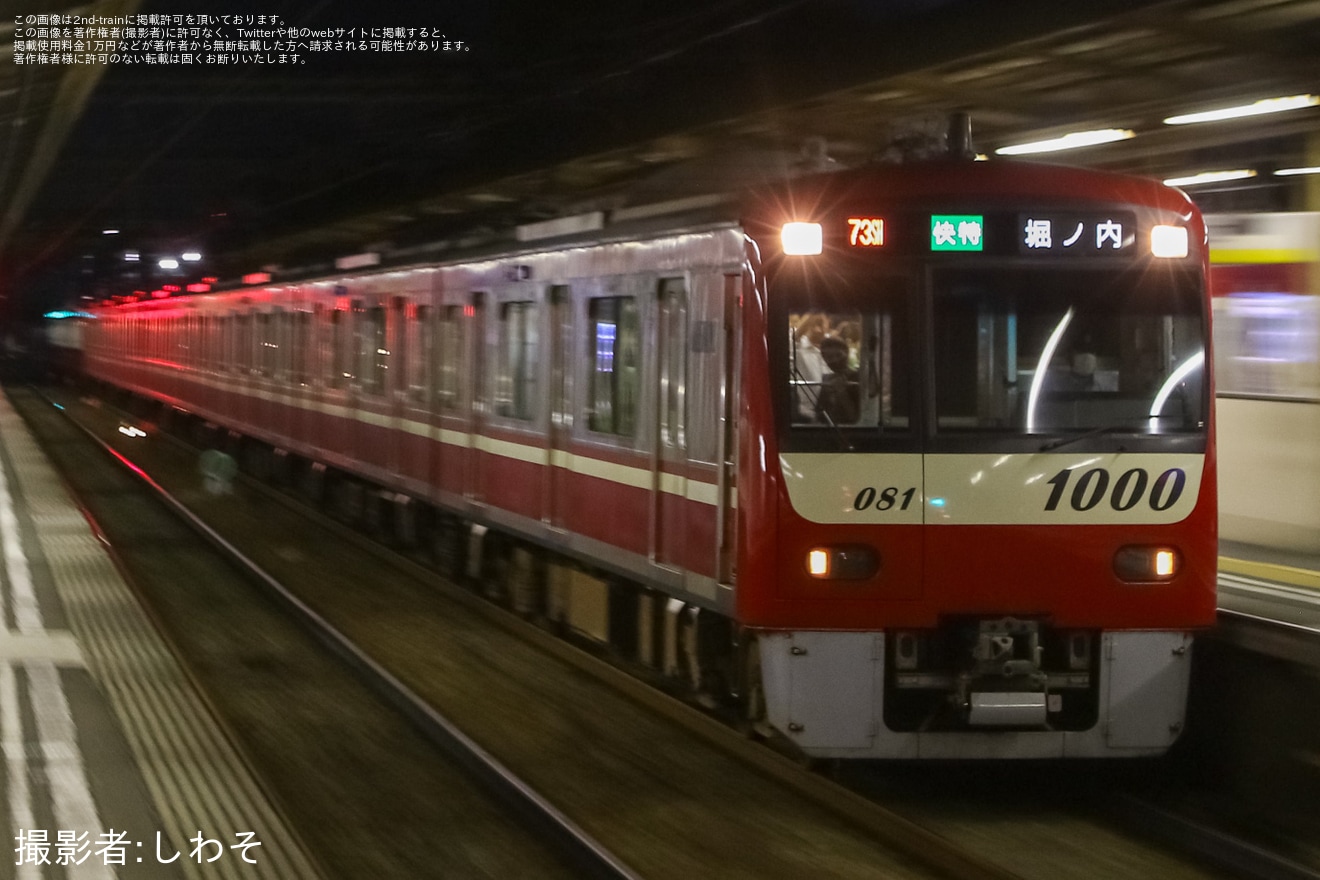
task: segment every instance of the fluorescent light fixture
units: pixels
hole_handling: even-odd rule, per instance
[[[1252,178],[1256,176],[1256,171],[1248,169],[1222,171],[1204,172],[1193,175],[1170,178],[1163,181],[1166,186],[1191,186],[1214,183],[1218,183]]]
[[[1312,166],[1310,167],[1303,167],[1279,169],[1273,173],[1277,176],[1290,176],[1301,175],[1320,174],[1320,166]]]
[[[179,268],[179,264],[177,260],[172,258],[164,258],[158,261],[158,266],[162,269],[171,270]]]
[[[1057,151],[1099,145],[1129,139],[1136,135],[1132,130],[1120,129],[1104,129],[1070,133],[1057,138],[1002,147],[994,151],[1000,155],[1021,155]]]
[[[1320,103],[1320,97],[1308,94],[1259,100],[1249,104],[1209,111],[1169,117],[1163,120],[1165,124],[1174,125],[1203,123],[1255,116],[1315,106]]]
[[[195,262],[201,260],[202,256],[200,252],[194,251],[187,251],[182,254],[181,257],[184,261],[191,262]]]
[[[120,230],[115,228],[109,228],[101,230],[103,235],[116,235],[120,233]]]

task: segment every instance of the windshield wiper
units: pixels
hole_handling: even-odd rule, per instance
[[[792,376],[796,381],[798,391],[805,391],[814,412],[819,412],[824,418],[826,423],[833,431],[843,451],[851,452],[854,448],[844,433],[827,411],[820,407],[819,400],[819,393],[808,390],[808,382],[794,363],[791,368]]]
[[[1116,432],[1134,428],[1158,419],[1162,417],[1147,417],[1138,422],[1123,422],[1097,427],[1072,436],[1057,439],[1044,443],[1038,451],[1044,452],[1054,450],[1073,443],[1103,434]],[[1125,451],[1124,447],[1120,447],[1119,451]]]

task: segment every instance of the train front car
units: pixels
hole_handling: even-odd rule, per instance
[[[1055,167],[967,161],[897,166],[802,179],[749,202],[740,440],[738,618],[757,633],[767,719],[809,755],[820,757],[1036,758],[1151,755],[1167,750],[1183,726],[1193,633],[1214,621],[1217,535],[1205,234],[1201,216],[1183,194],[1151,181]]]

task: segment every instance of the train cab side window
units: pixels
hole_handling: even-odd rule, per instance
[[[904,304],[900,296],[874,297],[861,309],[839,309],[789,312],[789,345],[790,419],[795,428],[864,427],[906,432],[911,426],[908,394],[910,361]]]
[[[588,408],[587,419],[589,430],[627,437],[633,437],[636,431],[641,363],[640,324],[636,299],[632,297],[593,298],[588,304],[588,359],[589,367],[587,397]]]
[[[500,416],[529,421],[535,417],[538,388],[538,333],[535,304],[531,301],[503,302],[499,310],[499,335],[496,359],[494,398],[494,412]]]

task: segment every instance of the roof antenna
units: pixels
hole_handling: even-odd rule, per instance
[[[949,155],[953,158],[971,160],[976,158],[976,152],[972,140],[970,115],[963,111],[957,111],[950,115],[949,122],[947,144]]]

